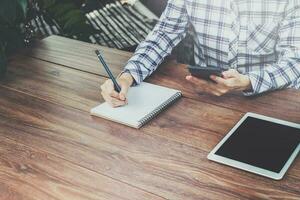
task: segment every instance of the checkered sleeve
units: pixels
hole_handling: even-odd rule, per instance
[[[246,96],[254,95],[269,91],[274,90],[290,87],[295,85],[299,82],[300,78],[300,18],[300,0],[292,0],[290,1],[295,3],[290,3],[286,10],[286,14],[284,19],[281,24],[278,32],[279,36],[279,40],[276,49],[278,53],[278,59],[276,63],[271,65],[267,65],[263,70],[250,72],[248,73],[252,86],[253,90],[250,92],[245,92]]]
[[[185,8],[185,4],[183,0],[169,0],[167,6],[160,19],[158,23],[153,30],[147,37],[138,47],[135,52],[133,56],[127,63],[125,67],[124,72],[128,72],[132,75],[135,80],[136,85],[137,84],[141,83],[144,79],[150,75],[155,71],[159,64],[161,64],[166,56],[170,55],[172,50],[185,36],[188,23],[188,19],[187,12]]]

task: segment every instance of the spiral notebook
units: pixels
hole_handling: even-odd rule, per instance
[[[116,108],[112,108],[108,103],[104,103],[96,107],[91,110],[91,115],[103,118],[135,128],[140,128],[164,110],[182,96],[181,92],[177,90],[155,85],[147,83],[143,83],[138,86],[130,88],[127,98],[128,98],[128,105],[122,107]]]

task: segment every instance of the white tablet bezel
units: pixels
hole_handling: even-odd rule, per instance
[[[279,124],[288,126],[300,129],[300,124],[298,124],[286,121],[273,118],[253,113],[246,113],[245,115],[231,130],[217,145],[209,154],[207,157],[210,160],[243,170],[264,176],[273,179],[277,180],[281,180],[288,169],[296,157],[300,150],[300,145],[299,143],[297,147],[283,167],[279,173],[278,173],[261,168],[250,165],[245,163],[228,158],[221,156],[215,154],[217,151],[227,140],[236,130],[246,119],[247,117],[251,117],[276,123]]]

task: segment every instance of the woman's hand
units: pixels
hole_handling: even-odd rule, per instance
[[[236,70],[230,69],[230,70],[223,72],[223,77],[211,76],[210,78],[215,82],[199,79],[190,75],[185,78],[190,82],[201,92],[212,94],[216,96],[221,96],[228,93],[235,91],[240,91],[251,90],[252,86],[249,77],[245,75],[241,74]]]
[[[101,94],[104,99],[107,103],[113,107],[118,107],[126,105],[128,102],[126,97],[129,89],[133,83],[134,80],[132,76],[128,73],[123,73],[117,80],[117,81],[121,88],[121,92],[119,93],[115,91],[113,82],[110,79],[106,81],[102,86],[101,84]]]

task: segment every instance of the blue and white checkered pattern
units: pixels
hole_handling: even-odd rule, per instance
[[[225,69],[236,69],[241,73],[248,75],[252,83],[253,91],[244,94],[247,95],[253,95],[273,90],[284,88],[295,88],[300,89],[300,0],[169,0],[167,7],[153,31],[149,34],[145,41],[140,44],[132,58],[128,61],[124,71],[130,72],[138,85],[151,74],[179,42],[185,37],[188,25],[190,24],[194,27],[195,57],[195,61],[197,65],[207,67],[219,67]]]

